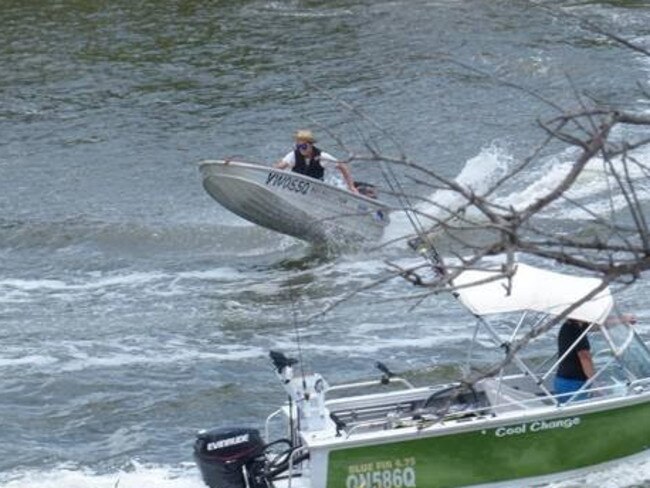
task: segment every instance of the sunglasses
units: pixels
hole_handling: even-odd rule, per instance
[[[309,143],[299,143],[301,144],[296,144],[296,148],[299,150],[304,150],[308,149],[309,145]]]

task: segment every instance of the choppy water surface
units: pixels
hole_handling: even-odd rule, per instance
[[[0,467],[0,487],[116,487],[201,487],[190,454],[195,430],[223,423],[258,425],[283,397],[266,362],[270,347],[295,353],[299,333],[305,364],[335,382],[372,375],[377,357],[420,383],[454,373],[470,336],[469,319],[448,297],[431,298],[412,311],[394,298],[412,290],[399,279],[352,299],[305,328],[299,321],[387,273],[384,259],[411,259],[408,251],[399,245],[376,251],[327,255],[295,240],[250,225],[216,205],[201,189],[196,161],[234,155],[269,163],[285,153],[296,127],[331,127],[352,147],[362,147],[360,133],[376,138],[376,131],[314,88],[356,105],[393,133],[412,157],[471,186],[504,169],[541,139],[534,120],[550,111],[543,103],[449,61],[458,61],[564,102],[572,100],[571,82],[600,99],[630,106],[640,100],[635,84],[648,86],[650,61],[580,27],[573,14],[600,23],[650,48],[650,11],[645,2],[561,2],[566,16],[554,17],[524,1],[245,1],[113,2],[5,0],[0,8]],[[502,201],[516,206],[531,200],[561,174],[571,157],[559,151],[516,183]],[[650,465],[642,461],[554,485],[616,487],[650,486]],[[624,307],[636,309],[646,338],[650,332],[647,285],[642,284],[618,297]],[[596,211],[607,208],[602,182],[587,175],[573,192]],[[578,216],[559,205],[549,216],[560,230]],[[379,179],[374,167],[359,165],[352,169],[361,180]],[[389,237],[408,230],[405,220],[396,218]],[[336,142],[321,129],[323,145],[336,154]],[[650,154],[638,156],[648,165]]]

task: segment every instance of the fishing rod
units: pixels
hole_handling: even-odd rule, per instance
[[[300,333],[297,316],[296,303],[293,286],[290,285],[289,290],[289,294],[291,302],[292,318],[298,353],[298,362],[300,369],[300,375],[302,380],[303,396],[303,401],[308,401],[309,399],[307,393],[307,385],[301,346]],[[292,446],[298,440],[294,438],[295,432],[293,428],[293,414],[290,415],[290,429]],[[290,411],[292,411],[292,404],[294,400],[290,394],[289,398],[290,404]],[[296,421],[298,429],[300,429],[300,415],[298,415]]]

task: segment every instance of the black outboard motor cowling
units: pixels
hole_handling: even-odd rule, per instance
[[[255,487],[252,470],[259,469],[260,463],[255,461],[262,453],[264,449],[264,443],[261,438],[258,430],[247,428],[228,428],[199,432],[194,445],[194,456],[199,467],[204,481],[211,488],[246,488],[246,482],[243,468],[245,465],[249,476],[249,485]]]

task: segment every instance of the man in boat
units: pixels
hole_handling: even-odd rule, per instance
[[[279,169],[284,169],[289,168],[294,172],[302,174],[316,179],[323,180],[326,168],[331,165],[335,165],[342,175],[349,190],[354,193],[359,193],[355,185],[347,164],[341,161],[336,160],[333,156],[321,150],[315,146],[316,139],[310,130],[299,130],[294,134],[295,144],[295,148],[273,166]]]
[[[554,389],[560,403],[564,403],[572,397],[573,393],[579,390],[594,374],[594,367],[590,350],[590,344],[586,334],[582,335],[590,323],[574,319],[567,319],[561,327],[558,336],[558,357],[560,358],[570,351],[559,364],[554,382]],[[636,316],[632,314],[623,314],[618,317],[609,317],[605,323],[621,322],[627,324],[636,324]],[[586,394],[581,394],[576,397],[577,401],[586,398]]]
[[[562,324],[558,337],[558,354],[560,358],[570,351],[558,366],[554,383],[555,392],[561,404],[568,401],[574,392],[580,389],[594,373],[594,369],[590,349],[590,344],[586,334],[583,335],[584,330],[590,323],[573,319],[568,319]],[[583,399],[582,395],[576,399]]]

